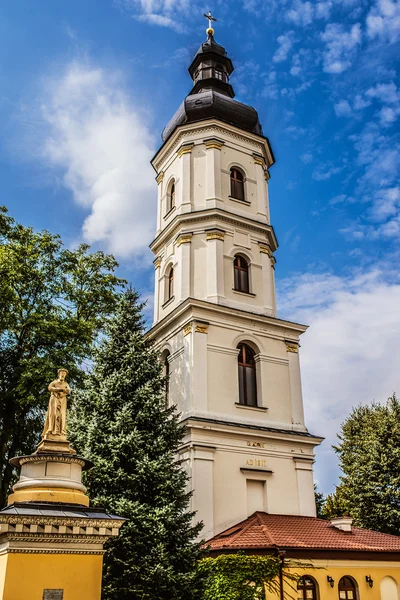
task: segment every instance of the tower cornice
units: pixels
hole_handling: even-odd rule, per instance
[[[241,140],[248,144],[252,145],[264,158],[266,163],[266,167],[269,168],[275,163],[275,158],[271,146],[267,137],[246,131],[215,118],[198,121],[184,125],[178,126],[166,142],[162,145],[153,158],[151,163],[158,175],[161,167],[168,156],[178,150],[183,141],[187,139],[188,134],[193,133],[200,134],[210,138],[210,134],[218,136],[218,135],[228,134],[236,140]]]
[[[185,226],[188,230],[193,225],[198,225],[203,223],[209,230],[211,221],[216,221],[221,222],[257,233],[265,237],[273,253],[278,247],[278,242],[273,227],[268,225],[241,215],[237,215],[221,209],[215,208],[177,215],[170,223],[154,240],[150,245],[150,248],[156,255],[160,247],[164,245],[166,241],[174,237]]]

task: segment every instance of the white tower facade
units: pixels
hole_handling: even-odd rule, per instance
[[[207,539],[242,520],[257,510],[271,513],[315,516],[313,475],[314,447],[321,442],[321,438],[310,435],[304,424],[299,358],[299,336],[306,330],[305,326],[277,319],[274,278],[276,239],[270,220],[268,191],[269,169],[274,159],[268,139],[264,137],[255,110],[234,100],[229,78],[234,66],[210,33],[207,42],[201,46],[189,70],[194,80],[194,88],[163,133],[164,143],[152,161],[157,174],[158,192],[157,232],[151,248],[155,255],[155,290],[154,323],[150,333],[159,348],[169,378],[168,402],[176,405],[188,429],[180,454],[187,467],[193,492],[192,507],[204,524],[203,536]]]

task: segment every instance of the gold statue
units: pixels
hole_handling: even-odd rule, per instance
[[[66,381],[66,377],[68,373],[67,369],[61,368],[58,371],[58,378],[50,383],[48,387],[50,396],[45,423],[40,443],[37,450],[40,453],[45,451],[71,453],[75,454],[75,452],[70,446],[67,440],[66,429],[67,398],[71,393],[71,389]]]
[[[51,393],[44,428],[42,435],[42,439],[46,439],[49,434],[52,436],[60,436],[66,440],[66,419],[67,397],[71,392],[69,385],[65,380],[68,373],[67,369],[58,369],[58,378],[52,382],[48,387],[49,392]]]

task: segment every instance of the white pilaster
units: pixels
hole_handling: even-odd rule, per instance
[[[294,425],[299,425],[304,428],[304,414],[302,393],[300,368],[299,357],[299,347],[297,343],[287,341],[286,346],[288,355],[289,367],[289,374],[292,408],[292,421]]]
[[[214,536],[214,456],[215,448],[202,446],[194,446],[192,450],[193,459],[192,478],[192,484],[194,489],[193,500],[193,505],[197,511],[196,517],[196,521],[203,521],[204,527],[200,535],[207,540]]]
[[[212,138],[204,141],[206,149],[206,200],[207,206],[208,208],[221,207],[223,206],[222,197],[221,163],[221,149],[225,143],[217,138]]]
[[[190,326],[190,333],[189,333],[191,345],[190,362],[191,384],[190,395],[191,393],[191,409],[196,411],[207,412],[208,408],[208,397],[207,382],[208,378],[207,355],[207,346],[208,324],[196,321],[189,325],[186,332],[188,332]]]
[[[224,265],[224,231],[217,229],[206,231],[207,247],[207,299],[217,303],[222,299],[225,299]]]
[[[163,187],[164,173],[162,170],[158,175],[156,179],[158,186],[158,190],[157,213],[157,228],[156,235],[160,232],[161,228],[161,222],[163,209],[162,205]]]
[[[177,272],[177,278],[174,295],[180,303],[190,296],[191,265],[191,243],[192,233],[182,234],[176,239],[176,258],[178,267]]]
[[[177,187],[177,196],[178,200],[177,205],[180,213],[184,213],[191,212],[191,170],[192,166],[191,162],[191,154],[194,143],[186,143],[181,146],[178,151],[178,156],[180,159],[180,171],[179,184]]]
[[[313,476],[313,460],[307,459],[294,458],[297,479],[299,506],[299,514],[303,516],[307,516],[316,517],[316,511]]]
[[[161,258],[157,257],[154,262],[155,272],[154,300],[154,323],[158,322],[159,317],[160,299],[160,274]]]
[[[264,298],[264,304],[265,312],[274,317],[276,313],[276,296],[275,289],[274,268],[275,260],[269,247],[261,243],[259,246],[261,256]]]
[[[267,220],[267,216],[268,212],[267,207],[268,202],[267,195],[267,188],[265,178],[264,170],[265,166],[263,157],[261,155],[253,154],[255,166],[257,187],[257,212],[259,216]]]

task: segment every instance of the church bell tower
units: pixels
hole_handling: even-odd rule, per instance
[[[155,256],[155,290],[154,321],[150,334],[159,348],[169,381],[167,393],[168,403],[176,405],[188,429],[180,454],[188,471],[193,492],[192,508],[204,523],[203,536],[207,539],[242,520],[257,510],[275,514],[315,516],[313,476],[314,447],[322,441],[307,431],[304,422],[299,360],[299,337],[307,327],[277,318],[274,275],[277,241],[270,219],[268,190],[269,170],[274,163],[274,157],[268,138],[264,135],[255,109],[235,100],[230,80],[234,67],[224,48],[215,41],[213,28],[208,27],[206,40],[200,47],[189,68],[193,88],[163,131],[161,147],[152,161],[158,185],[157,231],[151,248]]]

